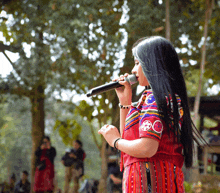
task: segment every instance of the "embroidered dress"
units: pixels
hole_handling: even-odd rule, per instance
[[[181,169],[184,161],[184,158],[182,154],[183,148],[182,144],[178,143],[172,131],[169,132],[162,118],[158,113],[157,106],[155,99],[151,90],[145,90],[138,103],[133,103],[131,108],[126,118],[126,124],[122,136],[122,138],[129,140],[135,140],[144,137],[151,138],[158,141],[159,145],[157,153],[152,158],[136,158],[122,152],[122,164],[124,164],[123,187],[123,193],[181,193],[185,192],[183,187],[184,177]],[[179,126],[181,130],[183,114],[180,98],[177,95],[177,100],[180,116]],[[171,101],[171,107],[172,105],[172,99]]]

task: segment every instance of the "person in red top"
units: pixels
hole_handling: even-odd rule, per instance
[[[34,185],[34,192],[39,193],[43,193],[47,192],[48,193],[52,193],[54,190],[54,160],[56,156],[56,150],[55,148],[51,146],[50,137],[48,136],[44,136],[43,141],[43,142],[39,148],[35,151],[36,159],[37,157],[36,163],[36,167]]]
[[[192,148],[193,142],[192,128],[185,83],[182,73],[177,53],[171,43],[163,37],[156,36],[148,38],[142,38],[135,43],[132,50],[134,57],[135,64],[132,73],[136,75],[139,85],[147,87],[137,103],[132,103],[132,90],[130,84],[123,79],[129,74],[126,74],[117,79],[124,87],[117,88],[116,92],[119,99],[120,115],[120,134],[117,128],[111,125],[105,125],[97,132],[103,135],[106,140],[111,146],[116,148],[121,151],[122,157],[121,163],[124,167],[123,180],[123,193],[133,192],[134,193],[181,193],[185,192],[183,184],[184,178],[182,168],[184,161],[186,167],[191,167],[193,154]]]

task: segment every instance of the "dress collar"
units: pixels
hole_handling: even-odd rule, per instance
[[[144,90],[144,93],[143,91],[142,95],[147,94],[151,94],[152,93],[152,89],[146,89],[148,90]]]
[[[132,106],[138,108],[142,106],[145,101],[145,100],[147,96],[148,95],[153,93],[152,89],[147,89],[149,90],[144,90],[139,100],[139,101],[132,103]]]

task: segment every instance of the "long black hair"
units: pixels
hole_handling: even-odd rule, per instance
[[[185,167],[192,167],[193,151],[193,138],[191,120],[189,108],[185,82],[183,76],[178,56],[174,48],[170,42],[166,39],[162,37],[156,36],[147,38],[143,38],[137,41],[134,45],[132,50],[134,57],[138,60],[147,79],[153,92],[154,97],[158,107],[159,114],[163,117],[166,124],[170,133],[170,127],[174,128],[174,133],[178,141],[182,143],[184,148]],[[179,128],[179,120],[180,118],[176,96],[177,94],[180,98],[184,114],[183,117],[183,123],[181,128]],[[169,102],[169,106],[167,106],[167,97]]]

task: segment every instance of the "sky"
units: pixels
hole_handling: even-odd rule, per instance
[[[0,52],[0,73],[2,77],[6,77],[12,70],[13,69],[10,63],[7,58],[6,58],[2,52]],[[8,56],[12,61],[13,62],[15,62],[18,58],[18,54],[15,54],[11,52],[6,51],[6,53]],[[0,40],[1,42],[1,37]]]

